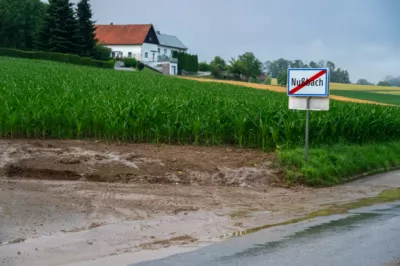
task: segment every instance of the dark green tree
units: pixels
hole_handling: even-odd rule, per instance
[[[296,60],[292,62],[291,61],[290,67],[293,68],[304,68],[308,67],[308,66],[304,64],[302,60]]]
[[[334,72],[336,67],[334,63],[330,61],[327,61],[326,63],[326,67],[328,68],[330,73],[333,73]]]
[[[42,22],[40,26],[40,30],[38,32],[36,42],[36,48],[40,50],[44,50],[45,51],[50,50],[50,38],[51,34],[50,31],[55,28],[55,18],[54,20],[56,4],[54,3],[58,0],[49,0],[49,2],[47,6],[46,7]]]
[[[359,79],[357,82],[357,84],[362,85],[374,85],[374,84],[365,79]]]
[[[174,51],[173,54],[173,58],[179,59],[178,60],[178,74],[181,74],[183,70],[189,72],[197,72],[198,70],[198,59],[197,55],[192,55],[184,52],[180,52]]]
[[[391,86],[389,82],[385,81],[379,81],[377,85],[378,86]]]
[[[268,61],[264,63],[264,67],[268,76],[269,76],[272,78],[277,78],[282,72],[287,71],[287,70],[292,63],[291,61],[281,58],[280,59],[273,61]]]
[[[228,71],[233,74],[236,79],[240,80],[242,76],[244,76],[248,71],[246,66],[243,62],[238,59],[232,58],[229,62]]]
[[[29,50],[34,48],[35,38],[36,40],[36,34],[41,23],[42,18],[44,14],[46,4],[38,0],[0,0],[0,46],[2,47],[20,49],[25,49]]]
[[[330,82],[337,83],[343,83],[348,84],[352,83],[350,81],[349,74],[347,70],[343,70],[340,68],[337,69],[329,72],[330,76]]]
[[[43,50],[48,50],[52,52],[79,54],[83,54],[82,39],[79,33],[79,25],[74,13],[73,6],[68,0],[49,0],[49,4],[47,9],[42,27],[38,44],[38,47]]]
[[[282,72],[278,75],[277,80],[278,85],[283,87],[287,86],[287,71],[284,71]]]
[[[218,68],[222,71],[226,69],[226,62],[223,58],[219,56],[215,56],[213,60],[210,63],[210,65],[214,66],[218,66]]]
[[[81,38],[82,42],[83,50],[82,48],[83,55],[88,56],[93,56],[98,40],[95,33],[95,23],[92,19],[92,15],[93,16],[89,0],[81,0],[77,6],[77,12],[79,27],[79,34]]]
[[[251,52],[246,52],[238,57],[238,59],[245,67],[243,75],[245,76],[247,80],[251,77],[254,78],[258,78],[262,73],[262,64],[260,60],[256,58],[254,54]]]
[[[312,61],[311,61],[309,65],[311,69],[312,68],[319,68],[320,67],[316,62]]]

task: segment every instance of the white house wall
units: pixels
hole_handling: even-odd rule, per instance
[[[159,45],[159,54],[162,55],[168,55],[166,56],[171,57],[172,55],[172,51],[184,51],[183,49],[173,48],[165,46]]]
[[[129,52],[133,53],[132,54],[132,57],[134,57],[138,60],[141,60],[142,56],[142,49],[141,45],[105,45],[112,50],[112,52],[122,52],[122,55],[124,58],[129,57]]]
[[[143,43],[142,48],[142,56],[141,61],[146,61],[148,62],[157,61],[158,55],[158,45],[155,44]],[[146,56],[146,52],[147,54],[147,59]],[[154,54],[154,59],[153,56],[153,52]]]
[[[177,75],[178,73],[178,64],[176,63],[170,63],[170,75]]]
[[[172,51],[185,51],[181,49],[174,48],[158,45],[153,44],[143,43],[143,45],[106,45],[106,47],[110,48],[112,52],[118,52],[122,53],[123,58],[128,58],[130,52],[132,57],[136,58],[138,60],[145,62],[149,62],[158,61],[158,55],[167,55],[168,57],[172,57]],[[172,66],[176,65],[172,63],[171,66],[170,73],[174,73],[173,72]],[[154,61],[153,58],[153,52],[154,54]],[[145,57],[147,52],[147,58]],[[176,73],[177,71],[177,66],[176,67]]]

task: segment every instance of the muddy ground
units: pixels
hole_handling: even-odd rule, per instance
[[[274,168],[275,155],[252,150],[228,148],[134,144],[113,144],[100,142],[39,140],[1,140],[0,148],[0,264],[7,265],[120,265],[197,248],[231,236],[235,232],[263,225],[286,221],[340,202],[348,202],[366,197],[375,196],[385,189],[400,185],[400,171],[333,188],[315,189],[300,187],[285,188],[280,172]]]

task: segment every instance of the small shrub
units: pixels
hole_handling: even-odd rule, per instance
[[[272,83],[272,78],[268,76],[266,76],[264,82],[265,85],[271,85]]]
[[[125,58],[124,61],[124,67],[131,67],[136,68],[138,64],[137,60],[134,58]]]
[[[142,71],[144,68],[145,67],[143,63],[141,62],[140,62],[137,67],[139,71]]]

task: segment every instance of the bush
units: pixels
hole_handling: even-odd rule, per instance
[[[142,71],[144,68],[145,67],[143,63],[141,62],[140,62],[137,67],[139,71]]]
[[[110,60],[111,50],[110,48],[100,45],[96,45],[96,46],[93,52],[93,59],[102,61],[106,61]]]
[[[272,78],[268,76],[266,76],[264,82],[265,85],[271,85],[272,83]]]
[[[222,78],[222,72],[220,68],[216,65],[215,65],[213,66],[212,67],[211,74],[214,78],[218,79]]]
[[[249,83],[260,83],[260,81],[255,77],[250,77],[248,80]]]
[[[211,65],[206,62],[200,62],[199,65],[199,71],[208,72],[206,71],[211,71],[212,69]]]
[[[13,57],[33,59],[53,61],[68,63],[79,65],[91,66],[95,67],[104,68],[108,68],[113,69],[115,64],[114,60],[104,61],[95,60],[90,58],[81,57],[77,55],[57,53],[46,52],[42,51],[26,51],[11,49],[4,48],[0,48],[0,56],[4,56]]]
[[[129,67],[127,68],[131,67],[136,68],[138,63],[136,59],[134,58],[125,58],[124,61],[124,67]]]

